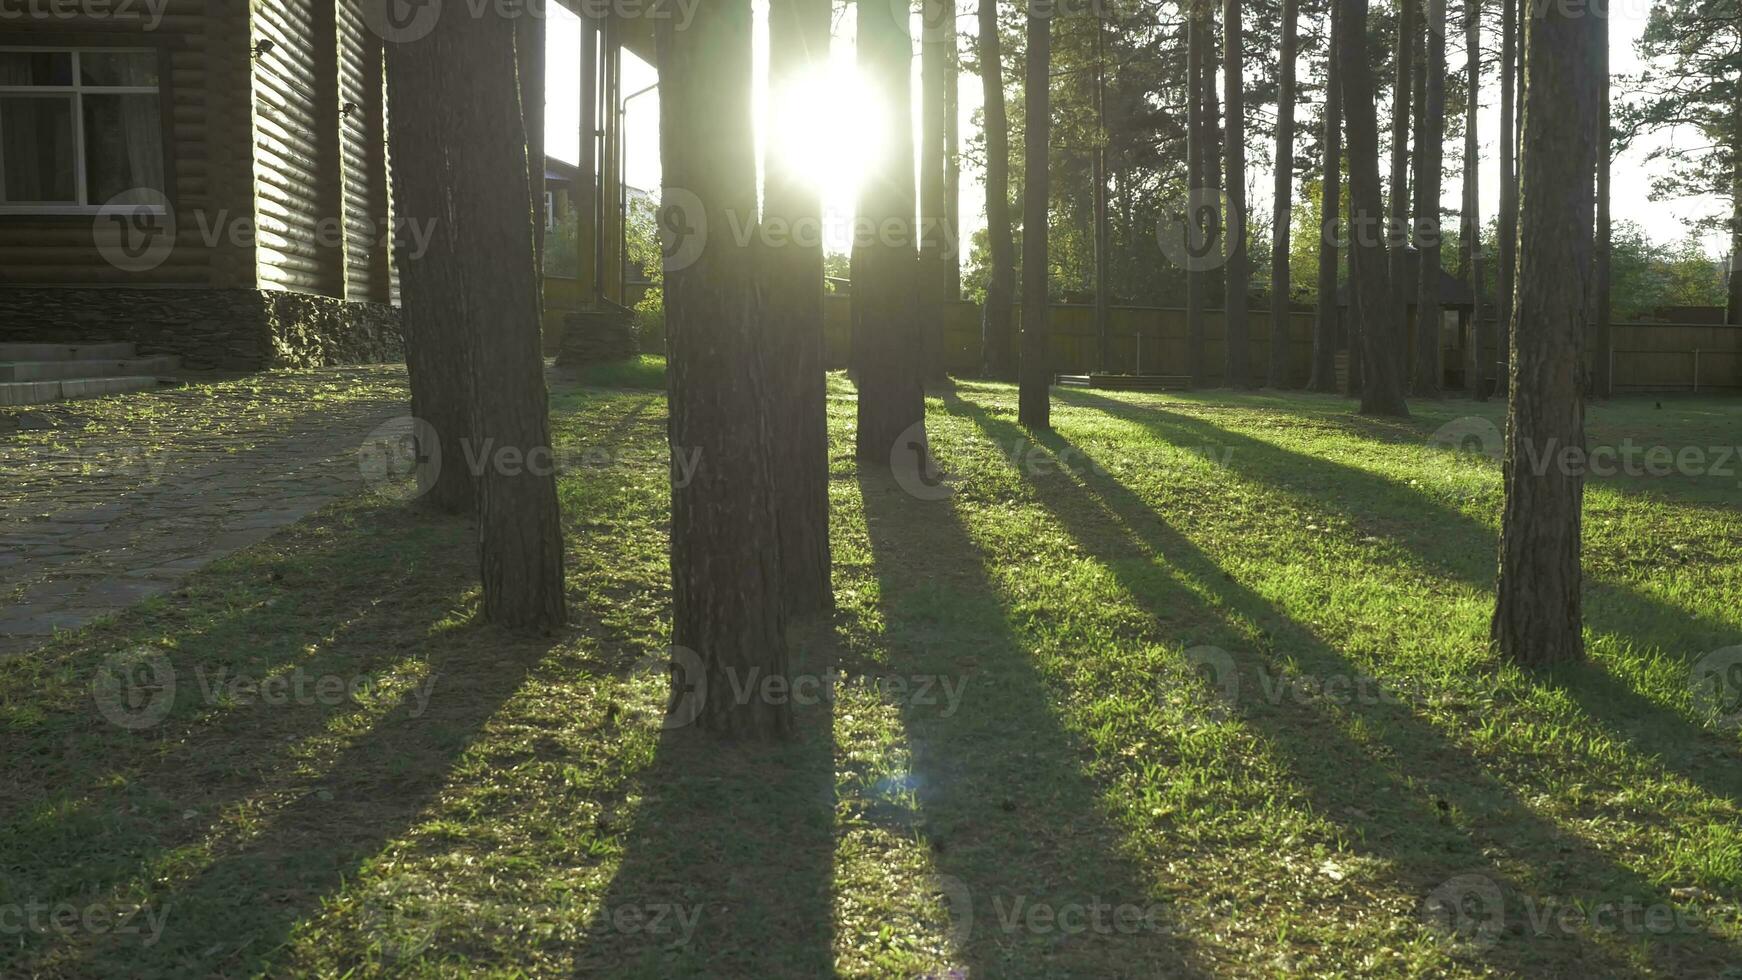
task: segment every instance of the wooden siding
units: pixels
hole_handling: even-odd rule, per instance
[[[345,297],[352,300],[386,302],[391,298],[384,100],[383,54],[380,39],[368,29],[361,15],[360,0],[339,0],[337,21],[338,39],[338,88],[345,224]]]
[[[204,0],[166,0],[160,21],[152,22],[142,4],[132,16],[14,18],[7,21],[0,44],[133,47],[160,51],[160,108],[165,128],[167,192],[177,216],[176,246],[161,265],[148,271],[125,271],[107,263],[96,246],[93,217],[0,215],[0,281],[15,284],[233,286],[251,261],[238,261],[238,246],[226,235],[209,244],[203,231],[230,216],[250,213],[246,187],[238,181],[247,151],[221,136],[247,117],[246,16],[236,16],[226,3]]]
[[[344,297],[343,201],[337,107],[335,0],[254,0],[252,6],[255,40],[272,41],[272,50],[254,58],[255,206],[258,224],[257,271],[260,287]]]

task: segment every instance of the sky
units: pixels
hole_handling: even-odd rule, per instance
[[[826,239],[831,250],[844,250],[850,238],[857,171],[875,150],[858,138],[865,113],[886,111],[868,86],[859,86],[853,64],[852,16],[839,9],[827,77],[797,93],[769,93],[759,80],[757,102],[806,110],[804,117],[825,120],[815,130],[770,137],[762,120],[769,112],[758,113],[758,145],[771,138],[787,152],[797,152],[808,170],[817,174],[824,201]],[[1701,145],[1699,133],[1668,131],[1641,138],[1613,163],[1612,211],[1616,222],[1635,221],[1657,241],[1679,241],[1688,235],[1684,221],[1716,210],[1720,203],[1711,197],[1650,201],[1651,179],[1665,170],[1665,162],[1647,163],[1645,157],[1656,146]],[[547,38],[547,152],[572,163],[578,146],[579,20],[553,3]],[[626,116],[627,179],[631,185],[649,190],[659,185],[658,94],[656,89],[631,99]],[[1478,126],[1483,158],[1479,177],[1484,223],[1497,211],[1499,193],[1496,142],[1499,122],[1498,85],[1485,77]],[[1611,0],[1611,69],[1616,77],[1637,73],[1642,65],[1633,48],[1649,14],[1650,0]],[[965,161],[961,187],[964,242],[985,224],[983,188],[979,171]],[[1272,184],[1266,154],[1249,159],[1249,204],[1255,215],[1269,214]],[[979,78],[964,74],[960,84],[960,130],[964,147],[974,133],[974,117],[982,104]],[[658,81],[653,68],[625,51],[623,93],[633,94]],[[962,44],[972,44],[977,25],[974,2],[958,0]],[[1454,70],[1463,63],[1462,33],[1453,29],[1448,38],[1448,61]],[[1443,205],[1455,211],[1460,203],[1461,182],[1447,180]],[[759,79],[766,64],[766,36],[758,32],[756,54]],[[1449,166],[1461,159],[1462,145],[1448,141],[1446,152]],[[1712,254],[1723,254],[1728,246],[1719,236],[1705,240]],[[1316,117],[1315,104],[1301,103],[1296,118],[1306,120]],[[1485,25],[1484,46],[1498,47],[1497,31]],[[766,0],[757,0],[759,18],[766,10]],[[1615,98],[1625,95],[1617,85]]]

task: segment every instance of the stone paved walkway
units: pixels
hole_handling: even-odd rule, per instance
[[[408,414],[403,367],[376,366],[275,373],[92,401],[0,411],[0,657],[30,650],[52,635],[171,589],[184,578],[216,559],[252,545],[324,505],[364,487],[357,450],[382,422]]]

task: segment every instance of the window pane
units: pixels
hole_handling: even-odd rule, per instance
[[[104,204],[122,192],[142,188],[164,191],[162,132],[159,120],[158,97],[154,95],[86,94],[84,98],[84,126],[87,202],[94,205]]]
[[[4,172],[4,199],[10,203],[75,202],[75,172],[71,97],[16,97],[0,97],[0,167]]]
[[[72,84],[71,54],[66,52],[34,52],[0,51],[0,85],[68,85]]]
[[[158,59],[155,52],[80,52],[79,69],[82,84],[102,86],[156,86],[158,82]]]

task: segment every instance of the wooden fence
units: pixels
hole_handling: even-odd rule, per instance
[[[1613,328],[1615,382],[1617,391],[1742,391],[1742,328],[1732,324],[1616,323]],[[1111,309],[1110,369],[1118,373],[1188,374],[1186,318],[1183,308],[1121,307]],[[1080,373],[1097,368],[1092,305],[1052,305],[1048,319],[1054,373]],[[942,313],[942,346],[948,370],[973,373],[980,368],[980,309],[976,303],[947,303]],[[828,366],[839,369],[848,365],[851,329],[851,296],[831,294],[825,305],[825,343]],[[1298,305],[1290,314],[1289,357],[1291,384],[1303,385],[1309,376],[1314,310]],[[1209,384],[1220,381],[1225,349],[1222,311],[1212,310],[1206,314],[1206,365]],[[1250,347],[1253,378],[1263,379],[1269,359],[1269,310],[1252,310]],[[1448,313],[1441,360],[1455,372],[1463,361],[1462,343]],[[1493,320],[1486,320],[1482,329],[1490,352],[1497,333]]]

